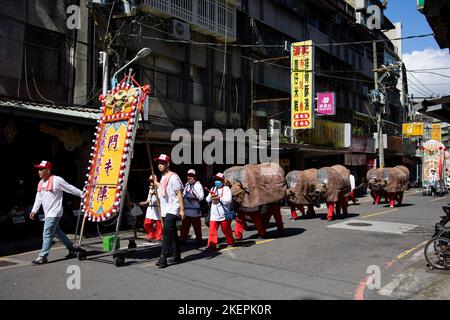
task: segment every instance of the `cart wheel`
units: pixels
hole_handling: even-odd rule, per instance
[[[87,254],[86,250],[81,249],[77,252],[77,256],[78,260],[80,260],[81,261],[86,259],[87,255]]]
[[[120,267],[124,265],[125,263],[125,258],[121,255],[116,255],[114,258],[115,262],[115,266],[118,267]]]
[[[128,249],[133,249],[137,248],[137,244],[136,244],[135,240],[130,240],[128,245]]]

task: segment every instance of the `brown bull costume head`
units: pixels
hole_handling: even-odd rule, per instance
[[[349,171],[345,167],[340,165],[337,165],[332,167],[325,167],[318,170],[317,173],[315,187],[312,196],[320,197],[326,202],[336,202],[341,200],[345,197],[348,196],[351,190],[349,176]]]
[[[317,197],[314,196],[315,185],[315,181],[317,173],[317,169],[310,169],[303,171],[292,171],[287,174],[286,179],[288,187],[287,192],[287,198],[290,203],[297,205],[313,205],[316,203]]]
[[[377,173],[377,169],[371,169],[367,172],[366,177],[366,178],[368,182],[368,186],[369,190],[373,190],[376,191],[380,189],[378,183]]]

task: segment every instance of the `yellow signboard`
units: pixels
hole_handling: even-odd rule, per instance
[[[313,128],[314,122],[314,79],[313,75],[314,57],[313,42],[310,40],[308,41],[293,43],[291,49],[291,124],[293,130],[300,129],[309,129]]]
[[[431,137],[432,140],[441,141],[442,137],[441,138],[442,133],[441,124],[432,124]]]
[[[132,150],[136,133],[139,114],[149,90],[149,86],[135,87],[130,85],[131,79],[127,77],[105,97],[101,97],[103,108],[101,120],[97,128],[96,138],[89,170],[88,179],[85,187],[83,199],[83,211],[88,219],[95,222],[105,221],[117,214],[121,208],[126,187],[131,159]]]
[[[415,122],[413,123],[404,123],[403,126],[403,135],[404,137],[408,137],[423,136],[424,134],[424,125],[423,123]]]

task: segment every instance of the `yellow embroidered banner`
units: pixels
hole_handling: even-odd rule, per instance
[[[314,103],[315,101],[313,69],[314,65],[314,53],[312,40],[308,41],[293,43],[291,47],[291,121],[292,129],[309,129],[313,128],[314,122]]]
[[[88,178],[86,182],[83,199],[83,210],[89,220],[96,222],[105,221],[112,217],[121,210],[127,182],[132,153],[139,115],[142,110],[143,104],[149,91],[149,86],[140,87],[133,78],[127,77],[105,97],[101,97],[103,107],[102,116],[97,127],[97,131],[91,156]],[[133,86],[133,82],[137,84],[137,87]]]

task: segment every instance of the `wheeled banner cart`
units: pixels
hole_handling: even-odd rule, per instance
[[[129,74],[105,96],[101,95],[102,107],[102,114],[98,124],[88,168],[87,180],[84,187],[81,207],[83,216],[80,229],[80,215],[77,224],[75,240],[79,232],[79,241],[76,248],[78,260],[83,260],[87,258],[87,252],[83,247],[83,237],[86,221],[97,223],[109,221],[116,217],[115,239],[112,251],[98,256],[112,255],[117,266],[123,265],[125,261],[124,254],[130,250],[137,250],[136,241],[137,235],[134,228],[134,237],[129,238],[128,249],[122,250],[118,249],[119,230],[122,217],[128,179],[139,118],[150,90],[150,86],[140,86],[131,74],[131,68]]]

